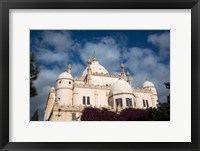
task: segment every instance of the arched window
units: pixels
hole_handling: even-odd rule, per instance
[[[83,97],[83,103],[85,106],[86,103],[86,99],[84,95]]]
[[[147,109],[149,106],[148,100],[147,99],[146,101]]]
[[[91,97],[87,96],[87,103],[89,106],[90,102],[90,98]]]
[[[145,100],[143,98],[143,106],[146,107]]]

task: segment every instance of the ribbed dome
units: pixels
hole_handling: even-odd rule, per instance
[[[100,73],[106,74],[109,72],[101,65],[100,65],[98,61],[93,61],[91,65],[91,70],[93,73],[97,73],[95,72]],[[86,76],[88,67],[83,71],[82,76],[82,77]]]
[[[58,77],[57,79],[61,79],[65,78],[69,79],[73,79],[72,75],[69,73],[65,71],[66,72],[61,73]]]
[[[147,80],[143,83],[143,87],[145,88],[146,87],[154,87],[154,84],[151,82]]]
[[[116,93],[114,94],[119,93],[133,93],[132,90],[131,85],[123,79],[120,79],[114,83],[111,88],[110,93]]]

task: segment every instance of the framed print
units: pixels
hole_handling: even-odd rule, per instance
[[[81,1],[27,0],[6,1],[2,0],[0,4],[1,14],[1,64],[0,68],[1,78],[1,115],[1,150],[98,150],[102,149],[107,150],[113,149],[124,150],[199,150],[199,103],[198,90],[199,84],[198,80],[199,64],[198,58],[199,42],[199,10],[200,4],[198,0],[191,1],[187,0],[183,1],[139,1],[135,0],[127,1],[89,1],[85,0]]]

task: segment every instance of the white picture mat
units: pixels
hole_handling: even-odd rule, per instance
[[[9,82],[10,80],[9,91],[10,96],[9,105],[9,134],[10,142],[191,142],[191,10],[180,9],[176,10],[133,10],[129,9],[125,10],[76,10],[21,10],[10,10],[9,21],[9,30],[10,36],[9,42],[10,46],[9,51],[10,55],[9,57],[10,69]],[[30,33],[30,29],[64,29],[68,30],[73,29],[128,29],[135,30],[140,29],[149,30],[153,29],[170,30],[170,81],[171,117],[171,121],[144,121],[140,122],[136,121],[130,122],[51,122],[30,122],[30,113],[29,83]]]

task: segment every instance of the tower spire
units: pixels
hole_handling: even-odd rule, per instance
[[[130,84],[131,84],[130,73],[127,71],[128,80],[126,81]]]
[[[68,64],[67,71],[67,72],[71,74],[71,64]]]
[[[126,75],[124,69],[124,64],[121,64],[122,73],[121,74],[123,79],[126,80]]]
[[[96,53],[94,49],[94,52],[93,61],[97,61],[96,57]]]
[[[87,84],[91,84],[91,79],[92,81],[91,74],[91,63],[90,59],[88,59],[87,64],[88,64],[87,75],[87,79],[86,80]]]

